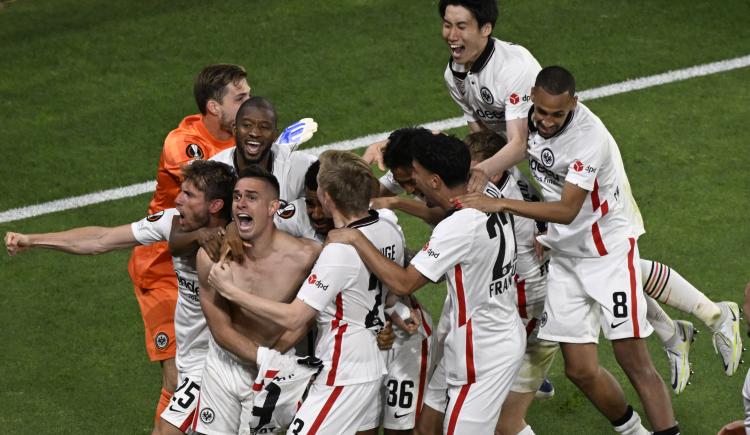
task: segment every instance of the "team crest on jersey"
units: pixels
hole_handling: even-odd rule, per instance
[[[540,328],[545,326],[545,325],[547,321],[547,315],[546,311],[544,311],[541,316],[540,321]]]
[[[493,104],[494,102],[494,98],[490,90],[486,87],[482,87],[480,91],[480,95],[483,101],[487,104]]]
[[[548,148],[544,148],[542,151],[541,156],[541,160],[543,165],[548,168],[553,166],[555,161],[555,158],[553,152]]]
[[[150,215],[146,217],[146,220],[149,222],[155,222],[157,221],[163,216],[164,212],[163,210],[156,213]]]
[[[296,207],[293,203],[289,203],[285,201],[280,200],[281,207],[277,210],[277,215],[283,219],[291,219],[296,213]]]
[[[189,158],[194,159],[201,159],[204,157],[204,153],[201,147],[194,143],[190,143],[186,148],[186,154]]]
[[[163,332],[159,332],[155,337],[155,344],[158,349],[162,350],[166,348],[169,344],[169,338],[167,334]]]
[[[205,408],[200,411],[200,418],[203,423],[208,424],[212,423],[214,420],[215,416],[214,411],[210,408]]]

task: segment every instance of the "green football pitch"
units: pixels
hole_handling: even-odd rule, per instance
[[[184,117],[196,111],[191,92],[194,75],[206,64],[224,62],[245,65],[255,94],[275,101],[282,125],[312,115],[321,127],[308,147],[461,115],[443,85],[442,75],[449,53],[442,39],[436,1],[358,0],[304,1],[181,1],[17,0],[0,2],[0,134],[2,187],[0,211],[153,180],[164,136]],[[0,432],[12,434],[83,433],[149,433],[161,380],[159,366],[148,362],[144,349],[142,324],[126,269],[128,251],[91,258],[37,250],[14,258],[0,256],[0,326],[3,348],[0,357]],[[669,264],[713,299],[740,301],[750,273],[747,247],[750,242],[747,126],[750,115],[750,71],[747,67],[586,102],[616,137],[648,231],[640,240],[640,256]],[[543,65],[560,64],[574,72],[581,90],[750,54],[750,4],[746,1],[537,1],[503,1],[495,36],[526,46]],[[741,388],[747,367],[727,378],[711,343],[710,331],[696,319],[668,308],[673,317],[691,319],[702,331],[690,352],[695,371],[690,387],[672,402],[684,434],[710,434],[743,414]],[[528,419],[537,433],[599,434],[611,431],[609,424],[564,376],[559,358],[550,373],[557,390],[554,400],[534,405]],[[134,221],[144,216],[150,195],[143,195],[1,224],[0,231],[45,232],[87,225],[111,226]],[[636,395],[613,360],[609,344],[601,342],[601,361],[619,380],[636,409],[644,416]],[[402,224],[411,248],[420,247],[429,235],[429,228],[402,215]],[[416,293],[437,319],[446,289],[433,285]],[[667,378],[666,358],[655,337],[648,340],[657,369]]]

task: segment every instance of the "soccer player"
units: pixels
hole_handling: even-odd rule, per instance
[[[182,167],[183,179],[180,192],[175,201],[176,208],[160,211],[134,223],[111,228],[95,227],[79,228],[57,233],[24,235],[15,233],[7,233],[5,240],[8,251],[11,255],[31,247],[43,247],[78,254],[92,255],[140,245],[146,245],[169,240],[176,231],[191,232],[203,227],[214,228],[224,227],[229,219],[231,192],[235,179],[234,173],[230,167],[219,162],[197,161]],[[178,374],[179,388],[155,425],[154,434],[166,435],[186,432],[192,422],[200,388],[202,370],[208,346],[208,331],[198,298],[198,282],[193,258],[174,257],[173,263],[179,290],[175,313],[176,363]]]
[[[334,230],[329,233],[329,241],[352,244],[367,266],[396,294],[411,294],[429,281],[435,282],[445,275],[450,299],[448,332],[445,342],[443,361],[448,389],[448,403],[442,432],[449,434],[459,433],[492,434],[502,405],[520,366],[525,346],[525,334],[513,300],[516,250],[512,218],[504,213],[484,213],[468,208],[456,211],[449,199],[467,191],[470,161],[469,151],[463,142],[451,136],[434,135],[429,144],[413,148],[415,188],[426,198],[428,205],[442,207],[449,214],[435,228],[428,242],[405,269],[391,263],[360,233],[350,230]],[[502,196],[496,187],[488,184],[485,193],[495,197]]]
[[[262,354],[268,354],[286,330],[227,300],[215,291],[215,283],[209,281],[209,273],[214,263],[202,248],[197,255],[197,266],[200,285],[201,303],[211,334],[203,376],[198,415],[194,428],[199,433],[235,434],[251,429],[250,422],[256,422],[252,430],[268,433],[283,430],[283,423],[275,419],[273,414],[292,406],[291,417],[296,409],[296,403],[276,403],[275,408],[263,406],[254,412],[252,398],[259,365],[265,364]],[[232,215],[244,245],[242,253],[233,253],[234,261],[224,266],[230,281],[264,300],[286,302],[294,297],[320,251],[320,245],[310,240],[295,238],[275,228],[273,218],[279,207],[279,187],[277,179],[262,167],[250,166],[240,171],[233,193]],[[309,328],[306,323],[288,332],[293,340],[283,340],[278,345],[284,352],[298,341]],[[313,372],[306,371],[308,378],[301,377],[301,381],[307,381]],[[244,257],[240,264],[238,256]]]
[[[269,301],[245,291],[229,281],[227,266],[217,265],[211,272],[212,283],[226,297],[269,323],[291,330],[302,328],[313,319],[317,320],[319,335],[316,355],[324,361],[324,369],[313,384],[306,399],[297,413],[289,430],[296,435],[318,433],[353,434],[358,431],[374,431],[378,424],[380,385],[386,369],[376,343],[376,332],[384,326],[383,302],[388,290],[364,265],[351,247],[333,243],[325,246],[313,269],[294,300],[288,304]],[[361,230],[396,265],[403,260],[403,236],[392,222],[379,219],[377,213],[368,211],[373,177],[369,168],[358,156],[348,152],[328,151],[320,155],[320,170],[318,176],[318,198],[337,227],[349,226]]]
[[[234,167],[239,172],[251,165],[258,165],[272,173],[277,179],[281,189],[279,198],[288,202],[304,196],[304,179],[307,168],[317,159],[313,156],[306,153],[294,151],[294,147],[284,146],[275,142],[279,136],[277,125],[277,113],[273,104],[265,98],[256,96],[243,103],[238,110],[234,129],[235,145],[212,157],[213,160],[220,161]]]
[[[611,342],[616,358],[637,391],[655,434],[679,434],[666,387],[652,364],[644,339],[654,330],[646,320],[645,299],[641,285],[636,238],[642,232],[634,203],[630,201],[627,180],[616,143],[600,120],[575,98],[575,79],[566,69],[555,66],[544,68],[539,74],[532,90],[533,108],[528,150],[533,175],[542,188],[545,202],[537,203],[508,199],[497,199],[474,193],[458,197],[456,203],[490,212],[502,211],[549,222],[548,232],[537,239],[551,249],[547,297],[541,320],[540,338],[561,343],[567,376],[582,390],[602,414],[610,420],[618,433],[646,433],[637,414],[626,402],[620,384],[598,363],[597,344],[600,329]]]
[[[232,124],[239,105],[250,97],[250,89],[243,66],[228,64],[209,65],[199,73],[195,80],[193,93],[200,113],[185,117],[175,130],[171,131],[166,137],[158,166],[156,190],[148,207],[148,213],[153,214],[173,207],[180,187],[181,165],[196,159],[206,159],[222,150],[232,146]],[[174,360],[175,354],[174,313],[177,300],[177,282],[173,271],[172,256],[166,243],[158,243],[147,246],[140,246],[135,248],[129,262],[128,270],[134,285],[136,298],[139,304],[144,323],[146,347],[149,358],[153,361],[159,361],[162,367],[162,388],[156,412],[156,420],[168,404],[175,389],[178,376]],[[206,241],[215,240],[215,249],[218,250],[218,233],[224,229],[207,228],[199,231]]]

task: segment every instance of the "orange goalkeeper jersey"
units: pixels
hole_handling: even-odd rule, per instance
[[[148,208],[148,214],[175,207],[175,200],[180,190],[181,178],[180,166],[196,159],[207,159],[219,152],[234,145],[234,138],[223,141],[214,138],[205,127],[201,114],[186,116],[176,129],[172,130],[166,137],[158,168],[156,189]],[[167,242],[146,246],[138,246],[134,248],[128,267],[131,278],[136,286],[145,289],[156,288],[165,286],[176,287],[176,279]]]

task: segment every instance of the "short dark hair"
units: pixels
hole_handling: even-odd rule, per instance
[[[535,87],[539,87],[543,89],[548,93],[552,95],[560,95],[567,92],[571,96],[575,95],[576,86],[574,76],[566,69],[560,66],[549,66],[542,69],[537,75],[535,83]]]
[[[272,113],[273,117],[273,127],[276,128],[277,124],[277,113],[275,107],[271,101],[266,98],[259,96],[253,96],[247,100],[242,103],[238,109],[235,121],[239,123],[240,118],[241,114],[245,111],[250,108],[257,108],[261,109],[266,110]]]
[[[236,179],[233,168],[223,163],[210,160],[196,160],[181,167],[183,177],[183,181],[191,181],[196,188],[204,194],[207,201],[218,199],[223,200],[224,204],[220,213],[221,217],[228,219],[231,212],[232,192]]]
[[[387,168],[392,169],[402,167],[410,167],[412,162],[412,153],[411,149],[414,138],[419,135],[432,135],[431,131],[421,127],[406,127],[394,131],[388,136],[388,141],[383,154],[383,160]]]
[[[274,194],[274,199],[279,199],[280,193],[280,186],[276,177],[270,172],[264,168],[258,165],[250,165],[239,172],[237,179],[237,181],[244,178],[253,178],[263,180],[271,186]]]
[[[465,143],[453,136],[445,135],[440,135],[433,135],[429,140],[416,140],[412,149],[414,160],[428,170],[440,176],[443,182],[447,187],[451,188],[468,181],[471,159],[469,150]]]
[[[247,77],[246,71],[242,66],[231,64],[214,64],[206,67],[199,73],[194,82],[193,92],[196,103],[201,114],[206,114],[208,100],[212,99],[220,102],[226,94],[226,87],[229,83],[238,84]]]
[[[457,6],[461,6],[470,11],[472,15],[476,20],[480,28],[485,24],[489,23],[494,30],[498,16],[498,9],[496,0],[440,0],[439,9],[440,17],[444,18],[446,9],[448,5]]]
[[[482,161],[488,159],[494,155],[507,144],[507,138],[504,133],[497,133],[493,131],[480,131],[469,134],[465,137],[464,141],[469,149],[471,157],[475,160]]]
[[[311,164],[308,168],[305,174],[304,185],[305,183],[305,188],[309,190],[316,191],[318,187],[317,177],[320,167],[320,162],[321,161],[317,160]]]

